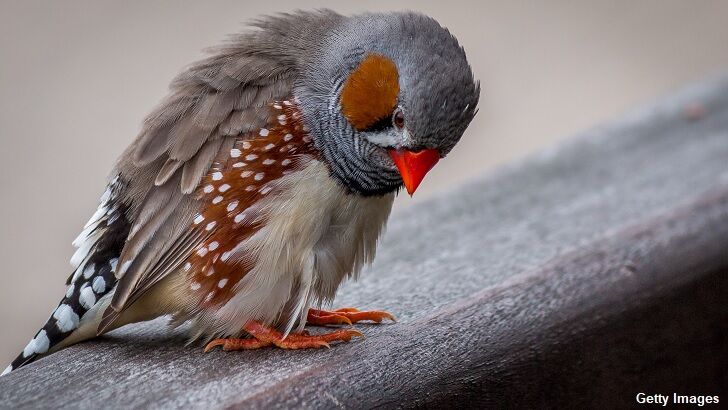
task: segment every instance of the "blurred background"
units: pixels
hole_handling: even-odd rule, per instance
[[[626,1],[474,2],[368,1],[365,7],[338,1],[195,1],[121,2],[95,1],[0,1],[0,217],[0,259],[2,263],[0,294],[0,369],[21,350],[53,310],[65,290],[72,241],[95,208],[114,160],[136,135],[142,118],[165,94],[168,83],[181,68],[202,56],[201,49],[219,43],[227,34],[241,30],[245,21],[260,14],[304,8],[328,7],[343,13],[412,9],[431,15],[453,32],[465,48],[477,77],[482,81],[480,112],[452,154],[431,172],[414,199],[400,196],[395,212],[407,212],[408,205],[444,191],[512,159],[518,158],[657,98],[683,85],[728,71],[728,1]]]

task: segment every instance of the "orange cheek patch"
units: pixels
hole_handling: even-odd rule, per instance
[[[391,114],[396,106],[399,91],[398,72],[395,64],[387,57],[377,54],[369,54],[349,76],[342,89],[340,102],[343,114],[356,129],[361,131],[365,129]]]

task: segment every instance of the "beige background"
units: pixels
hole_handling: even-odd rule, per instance
[[[511,2],[366,2],[366,8],[354,6],[354,2],[277,1],[106,2],[98,1],[0,2],[0,261],[0,327],[0,362],[8,362],[37,330],[62,296],[72,250],[70,242],[94,210],[112,162],[137,133],[141,119],[164,94],[168,82],[180,68],[201,56],[200,49],[218,43],[226,34],[240,29],[245,20],[260,14],[299,8],[330,7],[346,13],[366,10],[417,9],[436,18],[460,39],[483,86],[481,111],[458,147],[430,174],[414,200],[421,200],[509,160],[519,157],[655,98],[683,84],[728,70],[728,2],[693,1]],[[397,212],[405,212],[412,199],[400,197]]]

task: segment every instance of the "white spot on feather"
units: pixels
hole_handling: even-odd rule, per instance
[[[212,201],[213,204],[217,204],[221,202],[222,202],[223,198],[224,200],[223,196],[216,196]]]
[[[84,286],[81,290],[79,297],[79,301],[81,305],[86,309],[91,309],[96,302],[96,297],[94,293],[92,288],[88,286]]]
[[[258,181],[262,180],[264,177],[264,173],[262,172],[258,172],[254,177],[255,180]]]
[[[231,188],[232,187],[228,184],[223,184],[218,188],[219,192],[223,193],[224,192]]]
[[[8,365],[5,369],[0,376],[3,376],[9,373],[13,370],[12,365]]]
[[[253,171],[245,171],[240,174],[242,178],[246,178],[252,175],[253,173]]]
[[[200,214],[198,214],[193,221],[194,224],[197,225],[204,221],[204,216]]]
[[[267,128],[263,128],[259,131],[259,135],[263,137],[265,137],[269,135],[269,130]]]
[[[78,316],[69,305],[65,304],[60,304],[53,313],[53,317],[57,320],[56,325],[61,332],[65,333],[75,329],[78,327],[79,320]]]
[[[93,280],[92,287],[93,291],[99,294],[103,293],[106,289],[106,283],[104,278],[100,276],[98,276]]]
[[[275,163],[276,161],[272,159],[267,159],[263,161],[263,164],[266,165],[270,165]]]
[[[252,161],[258,158],[259,157],[255,154],[250,154],[245,157],[245,159],[248,161]]]
[[[281,161],[281,165],[286,166],[288,166],[291,162],[291,160],[289,159],[285,159]]]
[[[194,290],[199,290],[201,286],[201,284],[197,282],[193,282],[190,286],[191,289]]]
[[[246,164],[242,162],[237,162],[233,164],[233,168],[237,168],[244,167]]]
[[[237,215],[236,215],[234,219],[234,222],[238,223],[242,221],[246,218],[246,214],[245,213],[241,213]]]
[[[94,264],[87,264],[83,272],[83,277],[87,279],[90,279],[96,271],[96,265]]]
[[[217,171],[212,174],[212,179],[216,181],[221,180],[223,176],[223,174],[221,172]]]
[[[118,258],[113,258],[115,259],[111,259],[109,262],[111,268],[111,272],[116,272],[116,268],[118,263]]]
[[[228,280],[227,278],[222,278],[218,283],[218,287],[221,288],[222,288],[227,284]]]
[[[208,245],[208,249],[211,251],[213,251],[218,248],[219,244],[217,241],[213,241]]]
[[[41,354],[47,352],[49,348],[50,344],[47,334],[45,330],[40,330],[36,336],[30,341],[23,351],[23,356],[28,357],[36,353]]]
[[[228,212],[232,211],[237,208],[237,207],[239,203],[237,200],[234,201],[228,204],[227,208],[226,208]]]
[[[291,140],[293,137],[293,135],[289,133],[287,135],[286,133],[283,139],[283,140],[287,142]]]
[[[210,184],[207,184],[203,189],[204,192],[206,193],[210,193],[214,190],[214,186]]]
[[[215,221],[211,221],[213,222],[208,223],[205,229],[208,231],[212,230],[216,226],[216,222]]]
[[[245,150],[246,148],[246,150],[251,148],[251,143],[248,141],[243,141],[242,145]]]
[[[233,148],[232,150],[231,148],[230,155],[231,157],[236,158],[240,156],[242,152],[238,149],[237,148]]]

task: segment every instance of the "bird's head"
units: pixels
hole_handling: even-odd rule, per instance
[[[310,55],[304,76],[296,88],[296,95],[315,143],[336,178],[351,191],[363,195],[380,195],[394,191],[403,185],[412,195],[428,171],[452,150],[475,115],[480,91],[479,84],[475,81],[464,51],[453,36],[433,19],[416,13],[396,13],[392,14],[371,14],[347,18],[326,36],[318,51]]]

